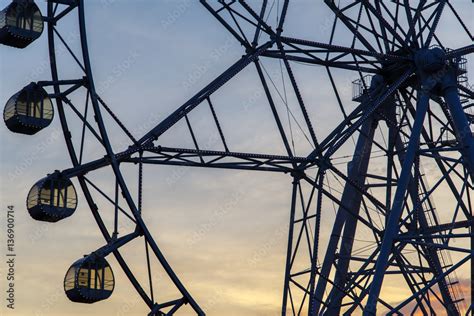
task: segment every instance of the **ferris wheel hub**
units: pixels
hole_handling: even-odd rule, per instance
[[[53,101],[73,167],[50,174],[37,182],[28,193],[27,208],[33,220],[56,222],[71,216],[77,208],[78,198],[72,179],[79,183],[83,196],[107,244],[72,263],[64,279],[64,292],[72,302],[95,303],[111,297],[115,284],[113,272],[105,258],[112,254],[152,315],[171,315],[187,304],[200,316],[206,315],[172,269],[141,215],[149,208],[143,202],[148,165],[213,168],[232,170],[276,172],[292,176],[292,190],[283,292],[282,316],[299,304],[299,313],[334,315],[356,313],[359,307],[364,315],[375,316],[381,303],[394,293],[382,286],[403,275],[412,296],[394,306],[384,303],[390,314],[401,315],[415,304],[420,311],[431,310],[432,300],[443,305],[449,315],[460,315],[464,298],[454,271],[470,260],[474,272],[473,231],[458,232],[453,230],[472,227],[474,209],[463,201],[470,196],[474,174],[474,115],[468,113],[474,93],[467,81],[466,55],[474,53],[474,46],[447,48],[435,33],[443,11],[451,10],[471,40],[473,36],[447,0],[411,6],[408,2],[354,1],[341,5],[330,0],[323,1],[334,14],[334,23],[327,42],[284,35],[283,28],[289,0],[276,10],[264,0],[259,11],[244,1],[200,1],[238,41],[245,52],[237,61],[138,139],[101,98],[95,85],[87,38],[84,0],[47,0],[47,14],[43,16],[33,0],[9,0],[13,3],[0,12],[0,44],[21,48],[28,46],[47,30],[51,80],[32,83],[10,98],[4,112],[4,120],[10,131],[31,136],[53,123]],[[255,154],[227,146],[229,131],[220,122],[213,104],[223,96],[221,88],[252,63],[257,69],[256,93],[244,107],[259,103],[256,97],[264,94],[273,116],[285,154],[271,154],[263,147]],[[334,93],[340,112],[324,111],[316,97],[305,105],[309,93],[300,87],[301,66],[325,66],[330,93]],[[125,245],[139,237],[144,239],[148,285],[137,277],[122,254]],[[162,268],[179,294],[179,298],[166,302],[154,299],[154,278],[153,265]],[[78,15],[80,45],[71,45],[61,29],[61,20],[75,10]],[[154,142],[178,131],[185,123],[195,147],[189,148],[180,142],[172,147]],[[437,215],[434,199],[450,193],[455,205],[450,223]],[[347,95],[339,90],[339,81],[346,79],[338,70],[357,72],[358,79],[352,82],[352,100],[356,105],[345,105]],[[449,246],[450,239],[471,237],[471,256],[453,263],[448,255],[469,252],[467,248]],[[209,107],[205,123],[193,128],[195,108],[206,102]],[[111,138],[117,130],[130,138],[131,144],[119,152]],[[201,140],[202,132],[220,136],[225,151]],[[279,61],[281,77],[265,69],[263,59]],[[132,173],[125,166],[138,165],[137,191],[128,185]],[[63,51],[74,59],[79,68],[70,72],[68,58],[61,57]],[[306,79],[317,97],[327,86],[314,86],[314,81]],[[433,169],[425,175],[422,167],[429,162]],[[302,137],[306,139],[303,156],[299,155]],[[261,132],[251,124],[245,124],[257,136]],[[97,159],[97,145],[107,153]],[[331,203],[335,216],[325,213]],[[287,121],[281,116],[283,104],[286,108]],[[437,177],[439,182],[432,189],[428,185]],[[112,186],[102,190],[100,184],[105,181]],[[430,291],[437,291],[436,300],[427,295]],[[350,36],[339,32],[341,23]],[[239,140],[243,135],[239,129],[234,132]],[[225,120],[241,120],[236,115]],[[238,108],[226,114],[241,113]],[[109,120],[116,123],[111,132]],[[474,289],[471,285],[471,302],[474,297]],[[63,72],[58,64],[67,64]],[[248,92],[244,88],[234,96]],[[449,214],[451,205],[443,206]],[[352,36],[352,45],[346,42]]]
[[[427,49],[421,49],[415,53],[415,64],[417,68],[426,73],[431,74],[440,70],[446,65],[447,59],[446,54],[443,49],[437,47]]]

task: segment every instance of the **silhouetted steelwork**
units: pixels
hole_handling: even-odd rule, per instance
[[[283,285],[282,315],[349,315],[356,312],[366,315],[385,314],[473,314],[474,224],[472,199],[474,172],[474,138],[472,133],[474,88],[468,82],[465,56],[474,52],[474,45],[448,49],[437,34],[440,18],[448,12],[460,35],[474,42],[473,35],[450,1],[383,1],[323,2],[334,14],[327,42],[285,36],[284,27],[291,1],[282,0],[280,5],[264,0],[252,5],[244,1],[199,1],[245,50],[245,55],[141,137],[135,137],[100,97],[95,88],[88,52],[83,0],[48,0],[46,17],[52,76],[51,81],[38,81],[38,87],[53,87],[49,97],[54,99],[73,167],[55,174],[55,179],[76,179],[107,244],[73,265],[65,280],[65,291],[73,301],[92,302],[109,296],[104,279],[99,282],[91,276],[105,267],[104,258],[112,252],[131,283],[150,310],[149,315],[172,315],[187,304],[198,315],[206,315],[171,268],[143,221],[142,212],[144,165],[164,165],[277,172],[290,175],[292,192],[286,266]],[[256,77],[268,102],[285,154],[252,153],[233,150],[215,108],[214,94],[243,70],[255,66]],[[318,139],[317,126],[308,110],[323,100],[305,100],[293,68],[296,63],[321,67],[328,75],[326,88],[332,88],[342,120],[326,135]],[[216,128],[220,148],[208,148],[200,142],[189,115],[199,106],[209,106],[209,118]],[[129,241],[144,237],[147,282],[140,282],[121,255]],[[176,299],[159,303],[154,296],[153,261],[161,265],[176,289]],[[32,208],[47,205],[54,211],[63,206],[52,192],[58,188],[53,180],[41,180],[33,191]],[[159,139],[180,121],[186,124],[195,148],[166,147]],[[75,11],[78,17],[81,52],[75,52],[61,32],[61,19]],[[65,77],[59,70],[57,42],[64,46],[81,71],[76,78]],[[120,151],[113,148],[104,121],[104,115],[128,138],[131,144]],[[352,99],[356,106],[347,103],[336,82],[335,70],[346,71],[346,76],[354,76]],[[89,176],[99,169],[112,171],[114,184],[104,189]],[[279,61],[283,89],[279,88],[264,66],[264,59]],[[296,156],[293,121],[313,150]],[[470,296],[463,292],[455,272],[470,263]],[[132,188],[120,168],[137,164],[137,188]],[[109,203],[113,219],[113,225],[104,223],[105,209],[101,213],[95,201],[100,198]],[[32,116],[27,110],[12,112],[16,102],[9,102],[7,125],[11,130],[27,133],[22,127],[12,128],[8,120],[14,115]],[[98,143],[106,153],[86,158],[86,140]],[[402,301],[393,302],[390,291],[382,286],[395,283]],[[74,92],[82,92],[85,101],[80,107],[68,97]],[[73,141],[70,122],[79,120],[78,140]],[[104,291],[84,299],[76,293],[92,290]],[[10,31],[26,24],[3,24],[1,32]],[[42,220],[52,220],[43,207],[35,216]],[[443,210],[437,212],[435,200],[440,195],[444,201]],[[94,258],[83,276],[78,272],[90,258]],[[287,92],[293,96],[296,109],[290,110]],[[28,21],[34,21],[39,13],[28,10]],[[322,231],[322,222],[329,223],[330,235]],[[4,44],[18,46],[13,40],[0,37]],[[32,5],[31,1],[15,1],[16,5]],[[36,199],[42,189],[48,197]],[[123,226],[124,221],[132,226],[132,233]],[[273,11],[277,22],[268,22]],[[283,102],[286,114],[277,106]],[[339,35],[346,44],[337,43]],[[423,166],[431,168],[426,175]],[[335,33],[342,29],[345,35]]]

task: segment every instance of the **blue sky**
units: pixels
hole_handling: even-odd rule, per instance
[[[158,242],[183,281],[208,310],[208,315],[278,315],[283,277],[291,178],[281,175],[167,167],[154,168],[146,166],[144,216]],[[86,10],[89,45],[96,86],[100,95],[136,137],[141,136],[223,71],[245,52],[196,0],[140,0],[132,2],[125,0],[87,0]],[[1,207],[11,204],[16,206],[17,215],[18,269],[17,310],[4,315],[82,315],[86,313],[101,315],[145,315],[145,309],[114,259],[110,259],[117,277],[117,287],[110,300],[90,306],[71,304],[62,293],[62,281],[68,266],[78,258],[102,245],[103,241],[84,200],[80,197],[78,209],[72,217],[53,225],[34,222],[24,209],[26,193],[34,182],[55,169],[61,170],[71,166],[57,117],[48,129],[31,137],[9,133],[5,126],[0,126]],[[257,87],[256,71],[252,68],[245,70],[215,96],[215,105],[234,150],[276,153],[283,153],[283,148],[276,137],[276,129],[261,89]],[[45,32],[42,37],[25,50],[0,47],[0,100],[5,100],[29,82],[50,79],[46,36]],[[311,115],[316,123],[318,136],[325,136],[342,116],[334,110],[337,105],[323,68],[293,66]],[[307,0],[297,0],[290,8],[285,34],[327,42],[332,16],[323,3]],[[442,21],[439,34],[450,48],[472,44],[458,31],[458,25],[448,19]],[[212,149],[218,149],[204,112],[199,109],[190,117],[202,140]],[[183,126],[177,126],[160,140],[163,144],[192,148],[192,142]],[[351,94],[351,82],[358,75],[336,70],[335,75],[342,97],[349,102]],[[124,253],[140,274],[145,275],[142,245],[134,245]],[[78,49],[79,45],[75,19],[64,20],[61,30],[73,48]],[[470,29],[474,29],[474,12],[470,0],[453,1]],[[114,149],[121,150],[128,145],[127,139],[107,120]],[[107,192],[111,192],[110,171],[100,171],[90,176]],[[60,59],[64,76],[77,74],[73,61],[64,53]],[[156,281],[163,284],[158,295],[163,298],[172,296],[167,282],[156,266]],[[103,151],[92,141],[87,146],[86,160],[104,156]],[[278,83],[279,69],[275,61],[262,61]],[[300,133],[297,153],[303,155],[308,152],[308,147]],[[322,232],[323,239],[327,238],[333,218],[329,216]],[[343,44],[349,40],[341,28],[337,41]],[[0,0],[0,7],[4,7],[9,1]],[[39,2],[41,8],[45,13],[45,2]],[[127,176],[133,173],[131,168],[124,171]],[[470,57],[469,72],[474,71]]]

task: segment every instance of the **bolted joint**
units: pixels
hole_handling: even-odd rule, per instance
[[[105,161],[106,162],[109,164],[113,161],[112,160],[110,156],[106,154],[106,155],[103,156],[103,158]]]
[[[306,176],[306,175],[303,170],[294,170],[290,173],[295,182],[297,182],[299,181]]]
[[[247,55],[254,54],[256,50],[254,47],[250,46],[249,46],[245,48],[246,55],[241,56],[244,57]]]
[[[83,82],[83,86],[88,87],[90,83],[89,78],[87,76],[83,76],[82,80]]]
[[[114,242],[115,241],[118,239],[118,232],[113,232],[110,238],[110,241]]]
[[[143,229],[137,224],[135,228],[135,234],[136,232],[139,236],[143,236],[144,234]]]
[[[333,166],[330,158],[325,156],[321,157],[317,164],[321,173],[324,173]]]
[[[280,41],[280,36],[278,34],[272,33],[269,35],[270,39],[271,43],[272,43],[270,47],[273,47],[273,44],[277,42],[278,41]]]

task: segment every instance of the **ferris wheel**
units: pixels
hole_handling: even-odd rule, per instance
[[[286,267],[282,274],[282,315],[398,314],[449,315],[473,314],[474,236],[473,197],[474,183],[474,90],[467,78],[467,55],[474,53],[472,22],[463,22],[455,1],[385,1],[377,0],[337,1],[325,0],[324,4],[333,14],[328,28],[329,40],[324,42],[287,33],[285,27],[295,1],[199,0],[202,5],[243,48],[243,56],[163,120],[139,137],[131,132],[98,93],[89,56],[85,0],[47,0],[47,12],[42,13],[33,0],[14,0],[0,14],[0,44],[24,49],[44,33],[48,38],[51,78],[27,84],[7,101],[4,111],[5,125],[13,132],[28,135],[35,134],[48,127],[56,116],[60,122],[72,165],[69,169],[52,171],[33,185],[27,197],[27,209],[33,219],[53,223],[74,215],[80,195],[84,198],[105,240],[104,246],[79,259],[65,272],[64,292],[72,302],[93,303],[109,298],[115,287],[114,273],[106,258],[113,255],[151,315],[178,315],[187,304],[198,316],[206,312],[174,271],[143,219],[143,198],[146,193],[144,165],[165,165],[283,173],[292,179]],[[247,68],[252,69],[267,100],[284,154],[246,152],[237,150],[229,140],[214,98],[221,88]],[[323,68],[325,87],[335,98],[333,111],[339,122],[329,131],[320,131],[314,121],[319,100],[309,98],[302,91],[295,66]],[[203,106],[218,136],[219,145],[211,148],[199,141],[199,131],[193,126],[192,111]],[[147,283],[139,280],[122,254],[131,243],[143,238],[145,254],[141,261],[147,271]],[[154,282],[152,267],[158,263],[163,269],[177,292],[176,299],[160,302],[154,294],[161,285]],[[185,124],[194,148],[165,147],[159,140],[178,124]],[[440,33],[440,23],[446,15],[465,45],[447,47]],[[75,19],[80,40],[79,50],[71,46],[62,29],[65,18]],[[352,99],[345,99],[335,73],[341,71],[353,80]],[[394,303],[384,285],[395,282],[405,298]],[[64,71],[58,51],[74,60],[77,75]],[[92,174],[108,170],[111,175],[107,188],[92,179]],[[276,82],[264,65],[265,60],[275,61],[282,80]],[[119,131],[128,137],[129,144],[120,148],[112,143]],[[470,275],[468,289],[462,287],[457,275],[462,269]],[[98,208],[98,198],[110,203],[107,210]],[[132,176],[123,169],[131,165],[136,166]],[[305,145],[296,149],[296,133]],[[325,234],[322,226],[330,227],[330,234]]]

